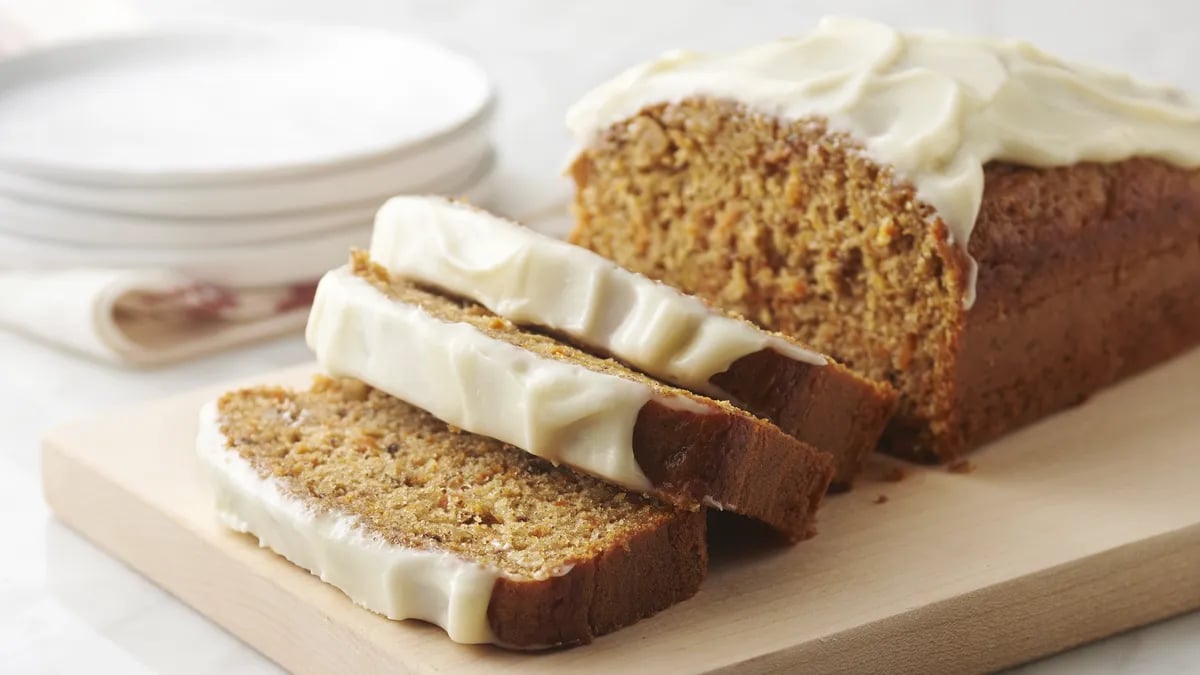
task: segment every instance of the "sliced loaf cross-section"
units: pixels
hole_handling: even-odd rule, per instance
[[[541,334],[524,330],[473,303],[453,299],[393,278],[357,251],[350,266],[328,273],[319,284],[306,336],[321,365],[334,374],[358,378],[465,430],[496,438],[539,456],[690,509],[706,504],[761,520],[796,541],[813,532],[813,517],[834,472],[830,456],[784,433],[774,425],[730,405],[663,384],[611,360],[598,358]]]

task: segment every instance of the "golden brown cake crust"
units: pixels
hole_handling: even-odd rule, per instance
[[[594,558],[576,564],[568,574],[532,582],[501,579],[497,582],[488,611],[489,621],[497,639],[506,644],[529,646],[583,643],[632,623],[693,595],[705,577],[707,567],[706,524],[704,511],[684,513],[663,527],[636,534],[621,547],[610,548]]]
[[[534,648],[583,642],[639,620],[695,594],[707,570],[704,513],[679,510],[551,464],[498,441],[455,430],[424,412],[354,380],[318,377],[308,392],[266,386],[230,392],[217,402],[222,430],[231,447],[262,476],[272,478],[293,496],[318,509],[356,515],[365,529],[389,542],[406,547],[443,551],[505,573],[494,586],[488,612],[494,635],[505,647]]]
[[[786,433],[819,449],[830,453],[835,465],[833,488],[845,489],[850,487],[869,453],[875,448],[895,409],[898,393],[889,385],[861,377],[831,359],[822,367],[787,358],[769,348],[738,359],[724,372],[709,380],[732,396],[742,407],[775,423]]]
[[[597,357],[543,334],[525,330],[469,301],[447,297],[390,277],[385,269],[371,263],[360,251],[352,257],[353,270],[395,301],[417,305],[440,320],[468,323],[491,338],[519,346],[541,356],[645,384],[662,395],[690,398],[709,410],[704,413],[673,408],[651,399],[641,410],[633,431],[633,452],[640,467],[652,484],[654,496],[684,508],[698,509],[706,496],[739,514],[762,520],[792,540],[801,540],[814,534],[814,518],[820,503],[819,493],[826,491],[833,477],[832,457],[784,433],[777,427],[723,401],[716,401],[662,383],[610,359]]]
[[[1183,170],[1156,160],[1137,158],[1110,164],[1085,163],[1067,167],[1041,169],[1000,164],[986,166],[984,199],[969,250],[979,263],[977,303],[965,316],[952,384],[955,406],[960,412],[952,447],[969,449],[1050,413],[1081,402],[1094,392],[1200,344],[1200,170]]]
[[[576,183],[574,240],[623,265],[696,294],[830,354],[865,375],[893,383],[902,393],[898,411],[884,437],[885,450],[915,459],[949,459],[996,436],[1083,399],[1097,389],[1200,343],[1200,171],[1180,169],[1149,159],[1045,169],[992,164],[985,167],[985,193],[969,249],[980,268],[975,307],[962,309],[969,263],[934,212],[888,170],[867,160],[852,139],[827,132],[821,119],[787,122],[750,112],[732,102],[696,99],[651,107],[608,130],[580,155],[569,171]]]

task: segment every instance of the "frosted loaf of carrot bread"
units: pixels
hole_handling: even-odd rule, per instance
[[[581,148],[569,171],[576,184],[574,242],[800,340],[902,390],[899,410],[884,437],[884,448],[909,457],[946,459],[1039,417],[1078,402],[1098,389],[1200,343],[1200,107],[1195,98],[1176,90],[1060,61],[1024,43],[894,29],[865,21],[827,18],[812,33],[728,54],[673,53],[628,71],[584,96],[567,117]]]

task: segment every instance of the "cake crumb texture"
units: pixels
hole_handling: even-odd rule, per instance
[[[679,287],[827,353],[866,376],[892,383],[902,397],[880,447],[905,458],[945,461],[1017,427],[1074,404],[1096,390],[1200,343],[1200,172],[1141,157],[1114,163],[1033,169],[994,162],[984,167],[986,189],[968,251],[979,265],[975,305],[964,309],[971,263],[937,214],[888,168],[872,162],[853,139],[829,131],[821,119],[784,120],[750,111],[734,101],[696,98],[650,106],[601,133],[576,159],[569,170],[576,186],[574,241],[634,270]]]
[[[453,429],[426,413],[355,380],[317,377],[308,392],[266,387],[229,392],[218,401],[222,430],[232,448],[265,477],[275,478],[287,492],[318,509],[357,515],[365,529],[400,547],[443,550],[520,578],[546,578],[579,561],[590,560],[641,533],[659,529],[679,517],[675,509],[550,463],[494,440]]]

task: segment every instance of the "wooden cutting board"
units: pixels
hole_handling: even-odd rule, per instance
[[[883,479],[893,462],[877,459],[857,490],[828,499],[816,539],[793,548],[769,547],[750,537],[714,544],[710,576],[697,597],[588,646],[533,655],[451,643],[438,628],[416,622],[391,622],[354,606],[343,594],[242,536],[218,528],[191,449],[197,408],[225,388],[214,388],[136,407],[54,431],[44,445],[45,495],[59,518],[287,668],[299,672],[454,672],[485,667],[502,672],[765,671],[926,673],[984,671],[1011,665],[1200,606],[1200,355],[1200,349],[973,455],[969,474],[905,465],[899,482]],[[255,378],[253,382],[304,384],[311,366]]]

